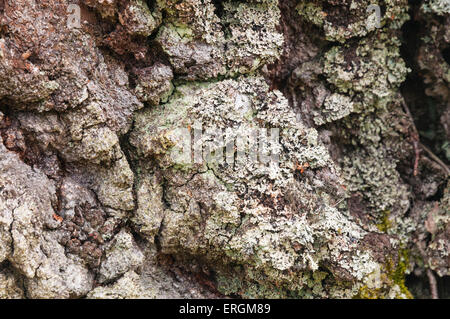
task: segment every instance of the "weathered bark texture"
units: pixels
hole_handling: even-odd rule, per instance
[[[403,298],[432,296],[428,282],[436,278],[439,297],[448,297],[450,218],[450,189],[448,164],[450,159],[450,0],[409,1],[405,0],[180,0],[0,0],[0,298],[201,298],[205,297],[330,298]],[[224,146],[255,128],[279,129],[278,147],[279,161],[260,162],[236,153],[253,149],[251,142],[222,156],[234,161],[217,160]],[[194,137],[204,129],[197,145],[205,145],[211,154],[200,161],[182,162],[176,156],[178,129],[185,129]],[[381,8],[381,28],[377,28],[376,13],[366,11],[371,3]],[[80,27],[70,23],[76,13],[71,5],[81,8]],[[228,132],[224,141],[208,133],[210,129]]]

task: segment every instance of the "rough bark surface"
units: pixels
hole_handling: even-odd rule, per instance
[[[403,0],[230,0],[226,1],[206,0],[0,0],[0,298],[411,298],[448,297],[450,218],[450,2],[446,0],[411,1]],[[278,154],[278,160],[255,161],[251,154],[261,136],[235,149],[226,147],[255,128],[278,129],[277,143],[265,143],[266,148]],[[180,161],[179,134],[181,128],[194,138],[193,161]],[[74,6],[80,9],[80,26],[70,25]],[[375,14],[366,10],[373,3],[381,8],[380,29]],[[203,158],[195,158],[197,145],[204,146]]]

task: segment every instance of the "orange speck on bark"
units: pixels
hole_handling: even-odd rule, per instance
[[[63,221],[63,218],[55,213],[54,212],[53,217],[56,221],[61,222]]]

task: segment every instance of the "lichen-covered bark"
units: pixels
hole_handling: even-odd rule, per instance
[[[173,1],[115,0],[101,1],[0,0],[0,233],[0,298],[193,298],[230,296],[248,298],[397,298],[428,297],[433,293],[421,288],[429,276],[437,276],[441,297],[449,297],[442,280],[449,276],[450,150],[450,65],[450,8],[447,0],[411,1],[260,0],[236,1],[191,0]],[[80,28],[69,25],[71,3],[81,8]],[[188,145],[187,161],[180,149],[180,132],[193,138],[194,146]],[[376,16],[366,10],[372,4],[381,6],[381,28],[377,28]],[[251,132],[255,134],[245,143],[239,139]],[[267,152],[251,153],[262,144]]]

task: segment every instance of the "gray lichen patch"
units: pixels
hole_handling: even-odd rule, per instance
[[[347,116],[354,110],[353,104],[351,100],[348,96],[338,94],[334,94],[329,96],[324,100],[323,107],[320,112],[314,119],[314,120],[317,125],[321,125],[327,122],[330,122],[338,120]]]
[[[280,14],[276,1],[252,2],[244,2],[224,1],[223,6],[223,14],[219,18],[215,13],[211,0],[197,1],[188,1],[175,5],[170,1],[162,6],[169,16],[168,22],[162,26],[157,37],[157,41],[168,56],[176,74],[182,79],[193,80],[204,80],[226,76],[234,76],[254,72],[265,64],[274,62],[280,55],[284,37],[277,30]]]
[[[161,22],[161,17],[157,12],[154,16],[148,7],[146,2],[142,0],[130,0],[127,4],[123,10],[118,14],[118,18],[120,22],[125,28],[127,32],[131,35],[137,35],[147,37],[151,35]]]
[[[106,281],[110,281],[127,272],[135,269],[141,265],[144,260],[144,256],[136,244],[132,235],[124,230],[117,234],[113,241],[111,241],[106,249],[105,259],[100,266],[99,277],[99,281],[102,283]]]
[[[427,13],[432,12],[443,16],[450,13],[450,4],[448,1],[444,0],[428,0],[430,1],[425,1],[422,5],[422,10]]]
[[[150,174],[140,177],[136,187],[137,195],[137,207],[132,220],[139,232],[149,238],[153,238],[157,235],[164,217],[163,190],[162,183],[163,182],[153,175]]]
[[[230,1],[226,1],[223,5],[224,14],[222,23],[227,26],[226,35],[226,49],[225,53],[230,74],[245,74],[257,70],[263,65],[273,63],[276,59],[280,57],[283,40],[283,35],[276,31],[281,17],[278,7],[278,1],[266,1],[257,4],[246,2],[237,3]]]
[[[403,0],[370,1],[366,0],[360,1],[347,1],[338,4],[334,1],[320,0],[312,1],[300,1],[297,7],[298,12],[301,17],[307,21],[323,28],[325,36],[328,41],[338,41],[343,43],[349,39],[357,37],[363,37],[377,30],[378,23],[383,27],[389,27],[393,29],[399,28],[409,17],[407,12],[408,6],[407,1]],[[368,11],[370,5],[376,5],[380,10],[380,19],[379,22],[376,11]],[[381,10],[383,6],[383,13]]]
[[[322,264],[326,266],[335,278],[347,278],[362,283],[368,274],[375,270],[377,264],[368,252],[359,251],[359,242],[366,233],[333,206],[346,194],[339,190],[340,184],[337,170],[330,158],[327,150],[318,140],[317,131],[304,127],[290,109],[286,100],[278,91],[270,91],[261,77],[242,77],[237,79],[210,83],[179,86],[170,101],[160,108],[139,112],[136,117],[135,124],[130,140],[143,162],[151,160],[156,162],[155,173],[164,177],[162,203],[143,206],[149,208],[148,216],[163,216],[158,238],[163,253],[182,256],[186,254],[210,260],[211,267],[221,272],[226,271],[221,265],[235,264],[243,266],[247,277],[254,273],[255,281],[263,285],[262,277],[271,284],[279,283],[285,290],[301,292],[303,285],[295,284],[304,273],[317,271]],[[279,128],[279,141],[269,149],[279,153],[279,163],[271,162],[264,164],[250,160],[251,156],[232,164],[220,160],[208,162],[207,152],[200,163],[189,162],[180,164],[172,155],[178,141],[173,132],[182,127],[195,129],[199,125],[203,126],[205,133],[210,128],[232,132],[225,140],[230,141],[245,135],[254,127]],[[144,236],[152,236],[157,231],[146,232],[145,228],[155,229],[152,218],[146,223],[140,212],[137,220]],[[328,187],[315,187],[320,170],[329,170],[328,174],[334,176],[334,182],[324,180],[322,184]],[[138,203],[149,203],[149,196],[138,191]],[[226,143],[213,143],[208,146],[219,153]],[[250,293],[254,296],[269,296],[266,291]],[[139,179],[143,181],[153,178],[145,172]],[[298,166],[305,163],[306,173]],[[332,292],[313,293],[324,296]],[[250,282],[243,284],[250,289]],[[248,154],[251,148],[243,148]]]
[[[167,102],[168,97],[172,94],[173,88],[172,79],[173,81],[173,74],[172,70],[169,66],[159,63],[158,63],[150,67],[136,70],[135,74],[137,75],[137,84],[134,92],[141,102],[147,102],[151,105],[156,105]]]
[[[20,283],[16,276],[10,271],[6,270],[0,270],[0,299],[22,299],[24,296],[24,292],[20,287]]]
[[[398,39],[387,33],[383,33],[379,35],[361,39],[356,46],[350,47],[345,45],[341,46],[335,46],[328,51],[325,55],[325,59],[324,70],[327,75],[327,81],[336,86],[337,91],[352,96],[355,106],[355,111],[369,111],[375,108],[386,108],[387,104],[395,99],[396,89],[405,79],[408,69],[400,56],[399,47],[400,43]]]
[[[156,297],[156,293],[142,286],[139,275],[132,271],[126,273],[112,285],[108,286],[104,286],[98,287],[94,289],[88,294],[87,298],[92,299],[147,299]]]
[[[396,170],[396,163],[393,161],[387,161],[383,160],[383,150],[371,148],[368,152],[356,153],[351,153],[351,156],[345,158],[344,169],[344,176],[348,181],[349,191],[362,193],[368,200],[368,206],[380,212],[390,211],[394,211],[402,217],[410,207],[409,198],[410,194],[406,186],[401,182],[401,178]]]
[[[20,53],[4,39],[0,37],[0,83],[3,83],[0,87],[0,99],[8,99],[13,104],[20,108],[20,104],[29,104],[33,103],[38,104],[50,96],[55,91],[59,88],[59,84],[55,81],[49,80],[48,76],[37,67],[30,62],[22,58]]]
[[[4,146],[0,143],[1,183],[2,192],[0,196],[2,223],[8,222],[9,239],[2,237],[2,246],[7,245],[12,248],[6,254],[6,259],[22,277],[27,291],[27,296],[34,298],[58,298],[81,297],[91,289],[93,284],[93,276],[83,264],[74,256],[66,256],[64,247],[59,244],[53,230],[58,227],[58,222],[54,218],[53,206],[56,201],[55,184],[39,171],[34,171],[20,160],[14,153],[8,152]],[[18,289],[12,289],[12,293]]]

